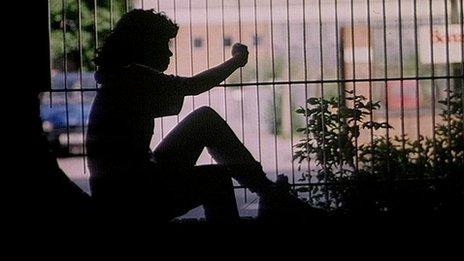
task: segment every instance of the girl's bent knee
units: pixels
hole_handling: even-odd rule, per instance
[[[208,117],[220,117],[220,115],[212,108],[208,106],[203,106],[201,107],[196,109],[193,113],[200,115],[206,115]]]

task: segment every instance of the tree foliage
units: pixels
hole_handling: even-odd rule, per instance
[[[54,69],[64,71],[66,62],[66,70],[71,71],[79,71],[81,64],[84,71],[91,71],[94,67],[92,61],[96,54],[96,50],[110,32],[113,25],[126,9],[126,2],[122,0],[107,0],[103,1],[85,0],[49,0],[50,6],[51,47],[52,65]]]

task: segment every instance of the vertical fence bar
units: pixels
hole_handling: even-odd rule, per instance
[[[400,93],[401,103],[400,108],[401,112],[401,131],[402,145],[403,153],[405,150],[405,134],[404,119],[405,115],[404,110],[404,75],[403,54],[403,38],[402,17],[402,7],[401,0],[398,0],[398,14],[399,44],[400,66]]]
[[[293,147],[294,140],[293,135],[293,119],[292,98],[292,93],[291,89],[292,85],[291,80],[292,82],[291,71],[291,54],[290,33],[290,27],[289,0],[287,0],[286,3],[286,8],[287,30],[287,46],[288,78],[288,82],[289,82],[288,86],[289,98],[289,104],[290,133],[290,147],[291,155],[293,155],[294,154]],[[296,184],[295,183],[295,176],[294,165],[293,161],[291,161],[291,165],[292,185]]]
[[[206,18],[205,16],[206,22],[206,65],[209,70],[210,67],[210,48],[209,43],[210,45],[209,36],[209,9],[208,0],[205,0]],[[211,92],[209,89],[207,92],[208,102],[208,106],[211,107]],[[213,159],[211,155],[210,157],[210,162],[212,165],[213,161]]]
[[[109,0],[110,17],[110,29],[113,29],[114,25],[114,15],[113,4],[113,0]]]
[[[67,66],[68,68],[67,53],[66,37],[67,31],[67,24],[66,9],[65,0],[62,0],[62,20],[63,30],[62,29],[63,36],[63,55],[64,87],[65,109],[66,107],[66,126],[67,144],[67,148],[69,153],[70,145],[70,131],[69,124],[68,95],[67,77],[68,75]]]
[[[245,146],[245,141],[244,120],[244,103],[243,82],[243,69],[241,66],[239,69],[240,95],[241,95],[240,104],[240,110],[241,126],[241,130],[242,142]],[[242,30],[241,9],[241,0],[237,0],[238,6],[238,19],[239,39],[240,44],[242,41]]]
[[[82,11],[81,4],[82,4],[81,0],[77,0],[78,6],[78,38],[79,60],[79,74],[80,90],[81,108],[81,136],[83,141],[82,146],[83,155],[87,154],[86,153],[85,142],[85,129],[84,122],[85,124],[84,109],[84,97],[83,74],[83,53],[82,48],[83,50],[82,41]],[[86,173],[86,157],[83,157],[83,165],[84,173]]]
[[[257,19],[257,0],[253,0],[254,10],[254,27],[255,43],[254,47],[255,51],[255,63],[256,81],[258,84],[259,80],[259,44],[258,40]],[[261,133],[260,108],[260,96],[259,87],[260,86],[256,85],[257,109],[257,126],[258,142],[258,159],[260,163],[262,160]]]
[[[341,83],[341,78],[342,72],[341,74],[340,57],[340,35],[339,20],[338,7],[337,0],[334,0],[335,15],[335,34],[336,40],[335,44],[336,48],[336,64],[337,68],[336,73],[337,80],[338,98],[338,109],[337,118],[339,126],[338,137],[339,143],[338,141],[339,155],[339,166],[340,176],[342,179],[343,171],[343,154],[342,150],[341,131],[341,124],[340,109],[342,105],[342,98],[346,96],[344,96],[344,89]]]
[[[51,51],[52,44],[51,33],[52,35],[51,28],[51,9],[50,0],[48,0],[47,5],[48,3],[48,10],[47,8],[48,14],[47,13],[48,25],[48,40],[49,44],[48,51],[50,55],[49,54],[49,58],[50,72],[51,72],[53,67],[52,62],[52,49]],[[52,92],[50,87],[50,90],[48,94],[49,96],[49,107],[52,108],[53,98]],[[53,76],[51,73],[50,82],[50,86],[52,86],[52,82]]]
[[[324,53],[322,37],[323,37],[322,31],[322,7],[321,0],[318,0],[318,13],[319,25],[318,23],[319,29],[319,38],[320,60],[320,77],[321,81],[320,85],[321,103],[321,125],[325,127],[325,122],[324,107],[326,106],[324,103],[325,96],[324,93],[324,61],[323,57]],[[325,138],[325,131],[324,127],[322,129],[322,154],[323,164],[322,166],[324,174],[324,181],[329,184],[328,176],[325,147],[326,149]],[[326,206],[328,209],[330,206],[329,194],[328,189],[326,184],[325,196],[327,205]]]
[[[354,109],[357,109],[356,102],[356,98],[357,92],[356,87],[356,60],[355,45],[355,41],[354,36],[355,38],[354,29],[355,31],[354,22],[354,2],[355,1],[351,0],[350,5],[350,11],[351,17],[350,21],[351,31],[351,47],[352,63],[353,93],[353,98],[354,96],[353,103]],[[359,166],[358,163],[358,138],[355,134],[355,151],[354,155],[355,163],[354,168],[355,166],[355,172],[353,173],[357,174]],[[354,120],[354,128],[358,127],[357,126],[357,119],[355,115]]]
[[[431,102],[432,130],[433,152],[433,158],[434,168],[436,165],[436,137],[434,129],[435,127],[435,73],[434,49],[433,39],[434,38],[430,37],[431,57],[431,92],[432,98]],[[432,0],[429,0],[429,17],[430,35],[432,35],[433,31],[433,9]]]
[[[98,9],[97,0],[95,0],[93,1],[94,13],[94,42],[95,48],[94,50],[95,56],[97,55],[99,46],[98,39]],[[97,67],[94,63],[94,71],[97,71]],[[97,90],[98,86],[98,84],[96,81],[95,83],[95,87]],[[127,0],[126,1],[126,12],[127,10]]]
[[[417,135],[417,139],[418,141],[421,137],[420,128],[420,107],[419,94],[420,96],[419,87],[419,67],[418,38],[417,27],[418,29],[417,12],[417,0],[414,0],[414,39],[415,61],[415,74],[416,80],[415,84],[416,92],[416,123],[417,127],[416,131]],[[419,162],[419,166],[422,166],[422,156],[420,150],[418,153]]]
[[[385,114],[387,125],[389,124],[389,108],[388,87],[388,62],[387,41],[387,36],[386,11],[386,7],[385,0],[382,0],[382,7],[383,11],[382,14],[383,32],[384,62],[385,92]],[[389,148],[391,146],[390,142],[389,129],[387,126],[386,131],[386,136]],[[386,163],[387,173],[390,173],[390,161],[388,157],[387,156]]]
[[[193,60],[193,55],[194,57],[193,50],[193,40],[192,21],[192,6],[191,0],[188,0],[189,18],[189,28],[190,46],[190,76],[193,76],[194,71],[193,70],[194,63]],[[192,96],[192,111],[195,110],[195,98],[196,97]]]
[[[178,52],[177,37],[175,37],[174,40],[174,49],[175,57],[174,55],[175,64],[174,71],[177,76],[178,72]],[[173,7],[174,17],[174,21],[176,24],[178,20],[177,17],[177,6],[176,4],[177,0],[173,0]],[[180,117],[178,113],[176,116],[177,125],[180,121]]]
[[[161,137],[161,139],[164,139],[165,135],[164,125],[164,121],[166,117],[161,117],[160,120]],[[156,0],[156,10],[157,12],[161,12],[160,5],[160,4],[159,0]]]
[[[224,4],[224,0],[221,0],[221,22],[222,42],[222,62],[225,62],[225,17]],[[224,94],[223,92],[224,100],[224,115],[226,122],[228,118],[227,111],[227,92],[226,87],[223,88]],[[225,84],[227,84],[227,80],[225,78],[224,83]]]
[[[240,107],[241,123],[241,130],[242,142],[245,146],[245,138],[244,109],[244,102],[243,81],[243,70],[241,66],[239,69],[240,93],[241,97],[240,101],[241,109]],[[241,9],[241,0],[237,0],[238,8],[238,16],[239,42],[242,43],[242,30]],[[247,201],[247,191],[245,187],[243,190],[245,201],[246,203]]]
[[[241,102],[240,106],[241,106],[240,112],[241,122],[241,131],[242,141],[245,145],[244,125],[244,106],[243,102],[244,98],[243,89],[242,83],[243,85],[243,70],[241,66],[239,69],[240,95],[241,93]],[[237,0],[238,8],[238,25],[239,41],[241,44],[242,40],[242,30],[241,11],[241,0]]]
[[[165,135],[164,128],[164,123],[165,117],[161,117],[160,120],[161,137],[161,139],[164,139]],[[159,0],[156,0],[157,12],[160,12],[160,4]]]
[[[209,9],[208,0],[205,0],[206,18],[205,16],[206,22],[206,65],[209,70],[210,67],[210,50],[209,27]],[[208,99],[208,106],[211,106],[211,93],[209,89],[207,93]]]
[[[372,0],[367,0],[367,18],[368,34],[367,38],[368,44],[368,63],[369,93],[369,101],[372,105],[373,94],[372,89],[372,53],[371,49],[372,43],[371,36],[372,38],[371,31],[371,11],[370,1]],[[370,128],[370,138],[371,148],[370,152],[371,154],[371,158],[374,158],[374,152],[375,154],[374,145],[374,128]],[[373,110],[370,110],[369,113],[370,122],[373,122]],[[373,176],[374,172],[374,163],[372,160],[371,165],[371,173]]]
[[[306,126],[309,126],[308,109],[307,103],[308,97],[308,81],[307,50],[307,44],[306,39],[307,41],[306,32],[307,28],[306,27],[306,0],[302,0],[303,8],[303,44],[304,62],[303,67],[304,65],[304,78],[305,82],[304,86],[305,90],[305,120]],[[312,203],[311,177],[311,159],[309,151],[309,133],[310,132],[306,131],[306,144],[307,160],[308,186],[308,198],[310,203]],[[337,0],[334,0],[336,4]]]
[[[451,115],[450,106],[450,78],[451,76],[450,71],[449,48],[449,38],[450,40],[449,31],[449,26],[448,5],[448,1],[450,0],[444,0],[445,22],[445,29],[446,39],[448,39],[445,46],[446,58],[446,93],[447,121],[447,128],[448,126],[445,136],[446,134],[448,145],[448,155],[451,156],[451,142],[450,123],[451,125],[450,119]]]
[[[463,115],[464,113],[464,41],[461,41],[461,85],[460,84],[461,89],[460,90],[461,94],[461,98],[463,110]],[[460,20],[461,36],[463,36],[464,34],[464,6],[463,8],[464,4],[462,0],[460,2]]]
[[[270,33],[271,53],[272,75],[272,84],[273,98],[274,120],[274,145],[275,167],[275,175],[277,179],[277,177],[279,168],[278,167],[277,141],[277,116],[276,99],[275,94],[276,96],[275,85],[276,76],[275,71],[275,59],[274,38],[273,13],[273,9],[272,0],[269,0],[270,6]]]

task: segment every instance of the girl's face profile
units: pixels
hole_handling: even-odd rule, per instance
[[[173,54],[170,49],[170,42],[168,39],[158,46],[154,47],[150,50],[147,53],[147,57],[146,57],[149,62],[149,64],[148,65],[160,71],[166,71],[170,63],[170,58]]]

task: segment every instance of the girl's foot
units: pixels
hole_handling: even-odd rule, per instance
[[[276,223],[287,222],[308,222],[313,221],[314,218],[322,217],[327,215],[324,211],[310,206],[309,204],[298,198],[297,193],[292,190],[287,177],[283,175],[278,175],[274,188],[266,193],[260,195],[258,214],[258,219],[264,222]]]
[[[275,187],[275,183],[270,180],[266,177],[266,173],[264,172],[260,163],[259,162],[255,162],[251,164],[240,164],[226,165],[230,173],[231,177],[238,181],[241,185],[249,189],[250,191],[259,195],[264,194],[271,190]]]

